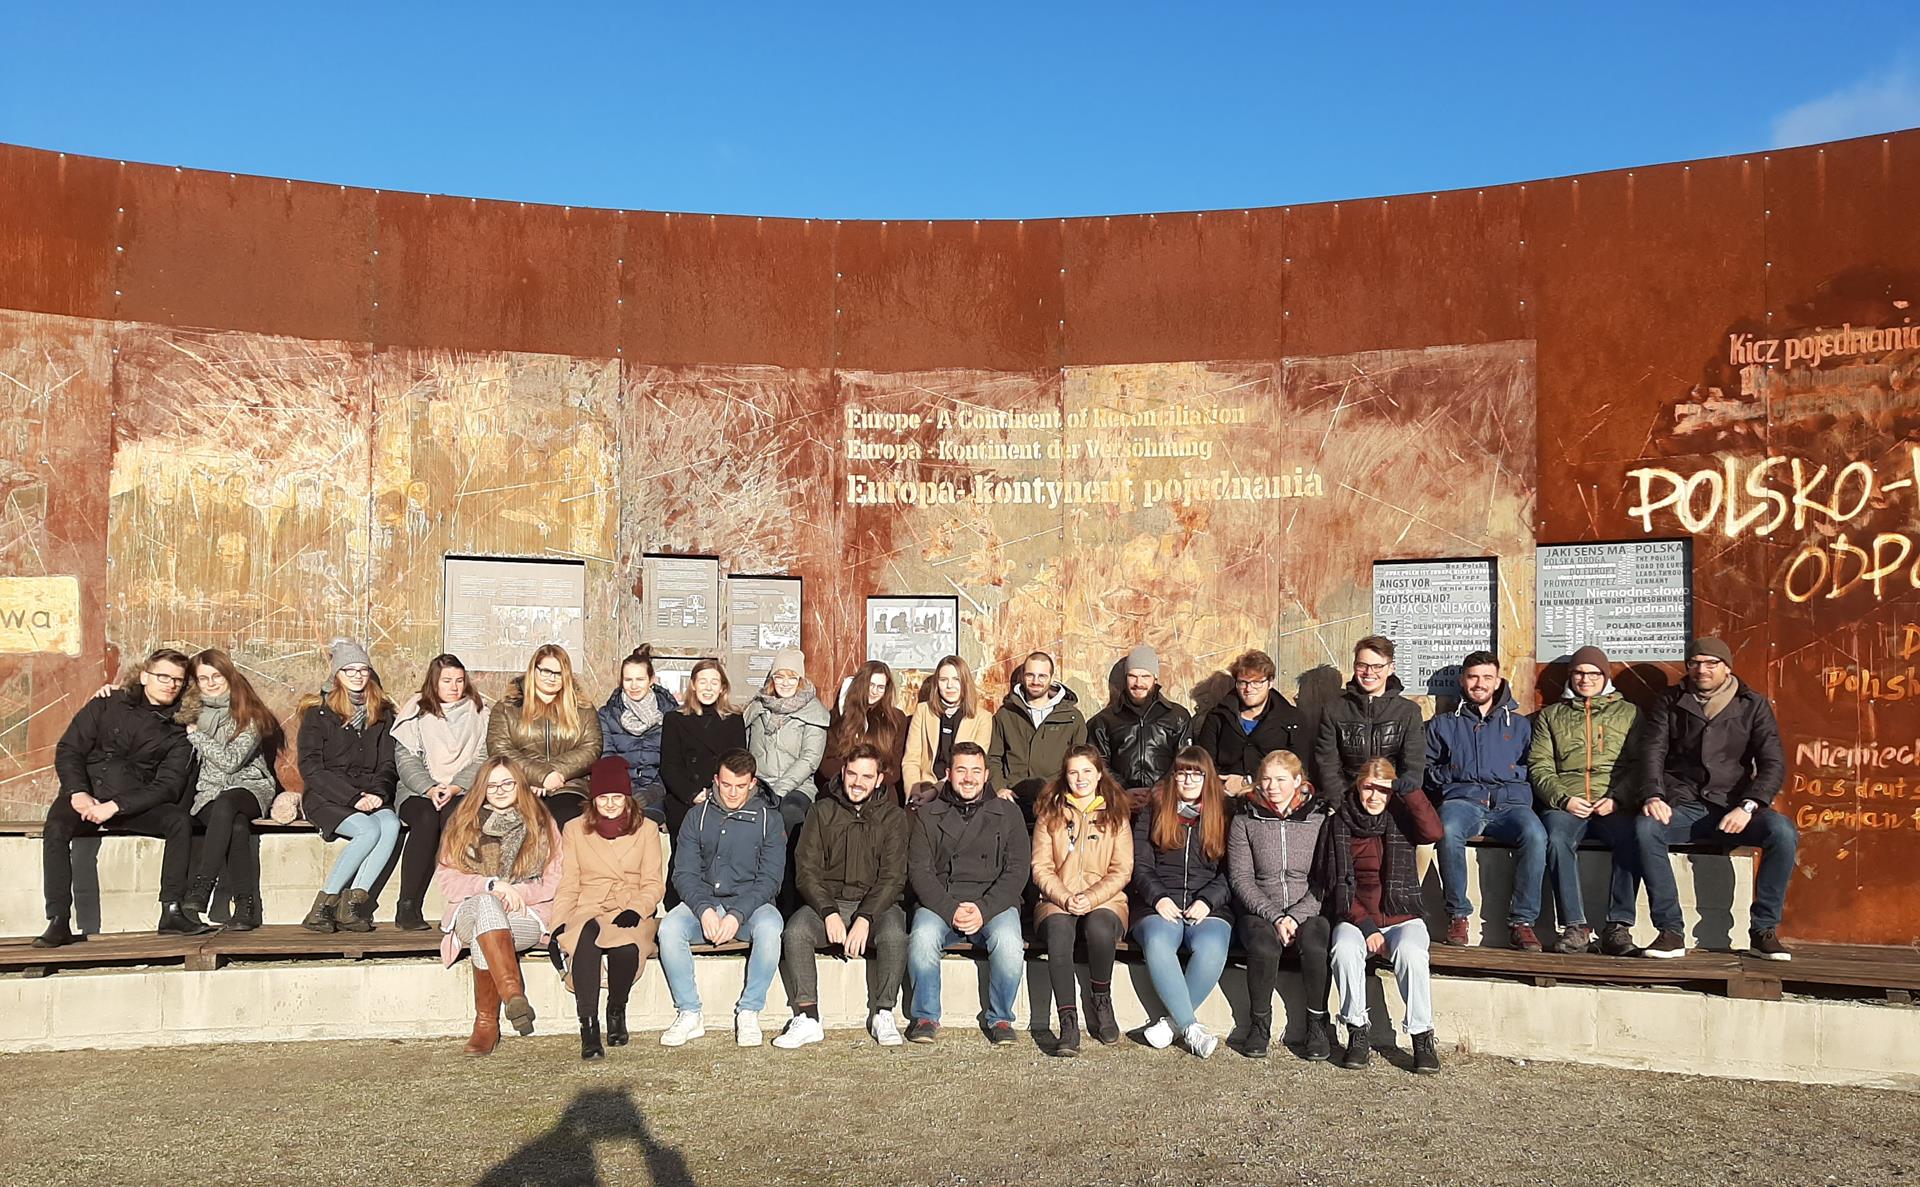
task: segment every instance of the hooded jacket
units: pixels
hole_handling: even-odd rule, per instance
[[[782,717],[769,709],[767,694],[758,695],[745,706],[742,714],[747,736],[747,747],[754,756],[760,777],[777,799],[798,791],[808,802],[814,798],[815,786],[813,779],[824,753],[830,712],[809,685],[803,685],[809,695],[805,702],[791,714]]]
[[[962,902],[975,902],[986,921],[1019,906],[1031,872],[1031,841],[1019,806],[984,789],[977,800],[966,802],[945,784],[936,796],[915,810],[908,852],[908,878],[919,904],[949,922]]]
[[[1420,707],[1403,696],[1403,686],[1397,676],[1390,676],[1380,695],[1370,697],[1351,678],[1341,696],[1329,703],[1323,712],[1314,757],[1319,790],[1335,806],[1352,791],[1352,781],[1360,766],[1369,758],[1386,757],[1396,766],[1395,794],[1404,794],[1423,787],[1426,750]]]
[[[173,719],[175,705],[151,706],[142,687],[135,687],[88,700],[70,722],[55,749],[55,764],[61,798],[80,792],[118,804],[120,814],[130,817],[167,803],[184,807],[195,755],[184,727]]]
[[[1533,735],[1533,722],[1519,711],[1507,681],[1501,680],[1484,715],[1465,697],[1453,712],[1437,715],[1426,727],[1425,787],[1436,801],[1467,800],[1490,810],[1532,807],[1533,795],[1526,764]]]
[[[1089,728],[1079,707],[1076,693],[1057,681],[1049,691],[1056,696],[1044,718],[1036,725],[1023,688],[1016,685],[994,715],[992,742],[987,766],[995,788],[1011,788],[1030,780],[1046,781],[1061,773],[1068,750],[1087,741]]]
[[[1725,708],[1709,722],[1696,698],[1682,684],[1665,692],[1655,700],[1648,715],[1643,772],[1645,799],[1661,798],[1671,805],[1697,801],[1727,809],[1749,798],[1769,806],[1784,782],[1784,760],[1777,723],[1769,702],[1742,682]]]
[[[1206,901],[1211,914],[1221,914],[1231,898],[1225,857],[1217,861],[1206,856],[1199,824],[1183,829],[1185,838],[1182,847],[1164,851],[1156,848],[1151,840],[1153,813],[1150,801],[1135,814],[1133,826],[1134,863],[1133,886],[1142,907],[1142,918],[1155,913],[1158,900],[1169,897],[1183,912],[1197,900]]]
[[[671,875],[673,887],[697,919],[709,908],[736,916],[743,925],[757,908],[772,903],[781,886],[786,865],[786,832],[779,809],[764,789],[758,786],[739,809],[727,810],[717,793],[691,808],[673,841]]]
[[[1211,707],[1195,732],[1194,742],[1209,753],[1220,776],[1239,775],[1251,779],[1257,778],[1259,764],[1266,754],[1275,750],[1288,750],[1304,760],[1308,757],[1303,751],[1304,716],[1286,697],[1276,689],[1271,691],[1250,735],[1242,730],[1240,716],[1245,704],[1236,691],[1229,691],[1223,699]]]
[[[358,810],[353,806],[362,795],[372,794],[382,800],[382,807],[393,806],[397,777],[391,728],[394,718],[391,704],[378,722],[355,729],[323,700],[309,707],[302,715],[297,738],[298,766],[305,784],[301,807],[307,819],[316,825],[325,840],[333,841],[339,825]]]
[[[1612,797],[1628,808],[1636,807],[1638,774],[1629,747],[1638,747],[1639,711],[1609,684],[1601,694],[1588,700],[1577,697],[1570,686],[1562,700],[1543,709],[1536,719],[1529,755],[1530,774],[1538,800],[1548,808],[1564,810],[1569,799],[1576,796],[1595,801]]]
[[[1167,774],[1178,751],[1188,743],[1193,715],[1186,708],[1167,699],[1158,684],[1143,705],[1135,705],[1123,690],[1119,698],[1089,721],[1087,734],[1089,742],[1103,754],[1108,766],[1123,787],[1132,789],[1150,787]]]
[[[855,917],[871,919],[903,901],[907,883],[907,855],[912,818],[892,794],[878,787],[858,804],[851,803],[840,780],[834,780],[813,803],[801,829],[795,855],[795,886],[802,900],[824,919],[840,910],[839,902],[859,902]]]
[[[597,714],[602,737],[603,755],[617,755],[629,765],[631,795],[645,808],[653,806],[660,797],[660,791],[654,789],[660,782],[662,739],[666,719],[679,707],[679,703],[668,690],[655,683],[649,692],[662,715],[661,723],[639,735],[630,734],[622,723],[624,707],[622,689],[616,688]]]
[[[1321,912],[1321,901],[1310,885],[1315,851],[1329,812],[1326,802],[1318,797],[1307,798],[1291,812],[1283,815],[1269,808],[1257,795],[1249,795],[1229,826],[1227,860],[1230,888],[1239,911],[1275,923],[1288,916],[1300,924]]]
[[[521,680],[516,677],[505,696],[491,708],[487,734],[487,757],[506,757],[518,762],[533,786],[541,785],[551,772],[559,771],[566,782],[554,793],[587,796],[590,769],[602,753],[602,736],[596,710],[588,703],[576,702],[577,730],[571,734],[562,733],[550,718],[527,725],[522,719],[525,697]]]

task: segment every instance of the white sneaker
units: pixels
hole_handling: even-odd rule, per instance
[[[1212,1034],[1201,1024],[1197,1022],[1184,1029],[1183,1036],[1184,1043],[1191,1053],[1200,1058],[1206,1059],[1213,1053],[1218,1044],[1218,1038]]]
[[[661,1035],[660,1040],[661,1046],[676,1047],[684,1045],[691,1040],[702,1037],[705,1033],[702,1013],[698,1011],[683,1011],[677,1012],[673,1022]]]
[[[1171,1044],[1175,1035],[1171,1019],[1163,1016],[1144,1030],[1142,1037],[1148,1044],[1156,1049],[1167,1049]]]
[[[819,1021],[805,1014],[798,1014],[793,1017],[781,1034],[772,1039],[772,1045],[778,1049],[790,1050],[823,1041],[824,1037],[823,1027]],[[757,1040],[750,1044],[741,1036],[740,1045],[758,1045]]]
[[[901,1046],[904,1042],[891,1010],[877,1012],[871,1016],[869,1027],[870,1033],[879,1045],[885,1047]]]
[[[763,1042],[763,1035],[757,1011],[739,1010],[736,1013],[736,1044],[741,1047],[760,1047]]]

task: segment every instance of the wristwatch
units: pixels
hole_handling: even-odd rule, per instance
[[[1742,801],[1741,808],[1750,815],[1756,812],[1760,806],[1758,802],[1750,798]]]

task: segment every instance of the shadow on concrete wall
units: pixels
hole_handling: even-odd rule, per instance
[[[659,1142],[627,1089],[593,1089],[577,1094],[551,1129],[533,1139],[477,1179],[475,1187],[595,1187],[608,1181],[601,1176],[595,1151],[602,1143],[634,1143],[644,1151],[651,1183],[656,1187],[690,1187],[695,1182],[678,1150]]]

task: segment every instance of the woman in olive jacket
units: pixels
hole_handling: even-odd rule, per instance
[[[524,676],[511,685],[508,693],[491,711],[487,734],[487,756],[511,759],[526,773],[535,795],[546,799],[546,808],[559,828],[582,813],[588,788],[587,777],[594,763],[601,757],[603,741],[596,708],[575,678],[569,654],[557,644],[544,644],[535,651]]]
[[[1060,1023],[1054,1055],[1075,1056],[1081,1048],[1074,957],[1075,939],[1083,937],[1090,975],[1086,1004],[1087,1030],[1104,1045],[1118,1043],[1120,1036],[1111,1005],[1111,980],[1118,942],[1125,933],[1128,916],[1127,889],[1133,875],[1134,855],[1130,795],[1108,771],[1097,748],[1085,744],[1069,749],[1060,774],[1046,784],[1036,798],[1031,867],[1040,898],[1035,914],[1036,929],[1045,942],[1049,975]]]

